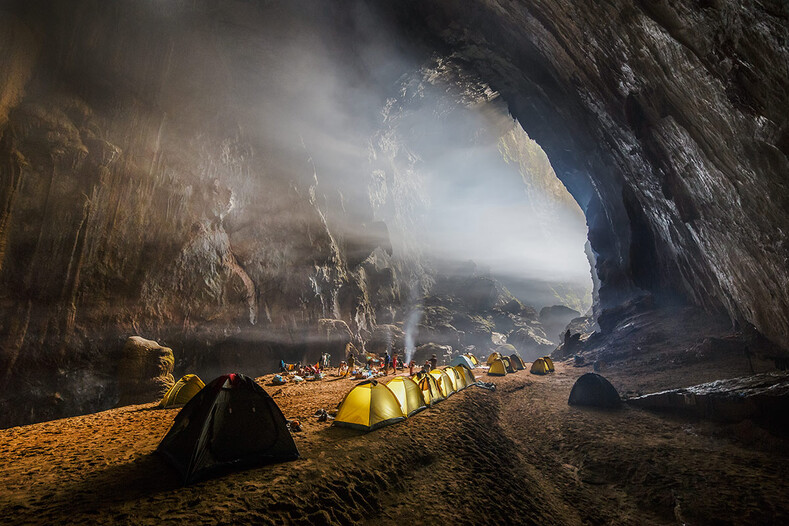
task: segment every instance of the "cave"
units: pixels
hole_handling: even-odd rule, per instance
[[[744,1],[615,0],[611,2],[355,1],[174,0],[169,2],[6,0],[0,4],[0,449],[8,459],[1,513],[27,523],[58,520],[151,521],[154,505],[176,518],[346,524],[386,517],[431,524],[457,513],[464,523],[782,523],[789,515],[785,499],[789,342],[789,10],[780,0]],[[244,470],[181,489],[155,449],[179,411],[156,406],[177,379],[190,372],[209,380],[230,372],[255,377],[289,419],[301,460]],[[418,368],[447,364],[466,353],[481,359],[472,374],[492,390],[472,387],[405,421],[363,435],[328,425],[354,382],[333,374],[353,354],[359,367],[395,355]],[[586,409],[566,404],[574,380],[591,371],[608,379],[625,403],[617,409]],[[516,369],[499,378],[485,372],[494,353],[516,353],[530,364],[550,355],[557,370],[543,376]],[[324,361],[325,379],[297,384],[281,365]],[[45,476],[35,488],[24,481],[43,467]]]

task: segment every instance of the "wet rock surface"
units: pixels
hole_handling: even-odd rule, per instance
[[[772,424],[785,425],[785,416],[789,406],[789,373],[773,372],[716,381],[684,388],[652,393],[628,399],[626,403],[639,407],[652,410],[679,413],[726,422],[737,422],[747,419],[763,421]]]

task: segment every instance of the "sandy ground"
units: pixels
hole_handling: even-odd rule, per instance
[[[132,406],[74,418],[0,430],[0,516],[9,524],[180,524],[188,521],[203,524],[249,523],[254,524],[682,524],[789,524],[789,450],[786,439],[774,436],[747,422],[732,426],[662,416],[627,407],[617,411],[572,408],[565,402],[576,377],[589,370],[558,363],[555,374],[539,377],[524,371],[494,379],[477,370],[478,377],[498,384],[496,393],[472,387],[403,422],[366,434],[319,423],[311,416],[320,407],[331,411],[355,382],[344,378],[277,387],[267,385],[268,377],[259,379],[289,418],[300,419],[305,431],[294,435],[303,459],[241,472],[182,488],[170,467],[152,452],[173,421],[178,409],[160,410],[151,405]]]

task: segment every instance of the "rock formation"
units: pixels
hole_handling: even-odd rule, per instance
[[[118,366],[118,372],[119,406],[147,403],[160,399],[175,382],[173,372],[175,360],[172,349],[160,345],[156,342],[137,336],[133,336],[128,338],[122,350]]]
[[[294,36],[329,32],[336,47],[330,50],[350,65],[348,85],[391,85],[426,63],[452,64],[453,80],[469,104],[499,95],[525,131],[545,149],[558,176],[585,212],[598,287],[596,310],[603,333],[617,325],[623,303],[649,295],[654,302],[687,302],[724,315],[741,328],[749,324],[778,346],[789,347],[789,188],[785,183],[789,167],[789,16],[785,2],[723,0],[696,2],[617,0],[605,3],[418,0],[361,2],[370,20],[385,21],[386,37],[409,51],[410,65],[377,71],[369,27],[342,9],[313,2],[291,6],[241,0],[149,3],[82,0],[66,3],[12,0],[0,8],[0,401],[13,409],[0,417],[0,426],[110,407],[120,396],[114,376],[127,335],[146,334],[179,348],[179,368],[206,367],[217,374],[238,363],[276,364],[275,356],[300,359],[307,352],[305,341],[323,319],[344,320],[355,342],[368,340],[380,323],[397,325],[436,280],[418,258],[398,258],[393,232],[404,233],[424,197],[408,169],[415,157],[393,141],[390,129],[362,118],[348,124],[347,135],[328,137],[287,111],[300,107],[332,123],[371,108],[390,119],[399,93],[372,102],[336,87],[325,73],[326,56],[299,40],[283,55],[279,43]],[[459,298],[474,308],[430,325],[453,342],[486,346],[493,331],[538,334],[539,326],[494,282],[477,278]],[[312,102],[334,97],[349,113],[334,116]],[[296,66],[314,76],[301,82],[288,73]],[[518,150],[512,136],[506,151]]]

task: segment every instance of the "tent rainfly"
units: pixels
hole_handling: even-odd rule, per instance
[[[387,386],[374,380],[369,380],[356,385],[344,398],[335,417],[334,425],[369,431],[406,419],[406,417],[396,396]]]
[[[161,408],[173,407],[186,404],[187,402],[205,387],[204,383],[197,375],[191,374],[187,374],[182,377],[166,392],[159,405]]]
[[[299,459],[299,453],[287,427],[285,418],[274,400],[253,379],[241,374],[231,374],[217,377],[193,397],[176,416],[173,425],[155,450],[164,456],[180,472],[184,485],[231,470],[243,469],[262,464]]]
[[[507,371],[503,362],[499,359],[492,362],[488,371],[488,375],[499,376],[503,376],[507,374]]]
[[[406,416],[410,416],[426,408],[426,404],[421,389],[410,377],[398,376],[388,382],[386,385],[396,396],[400,404],[402,411]]]

